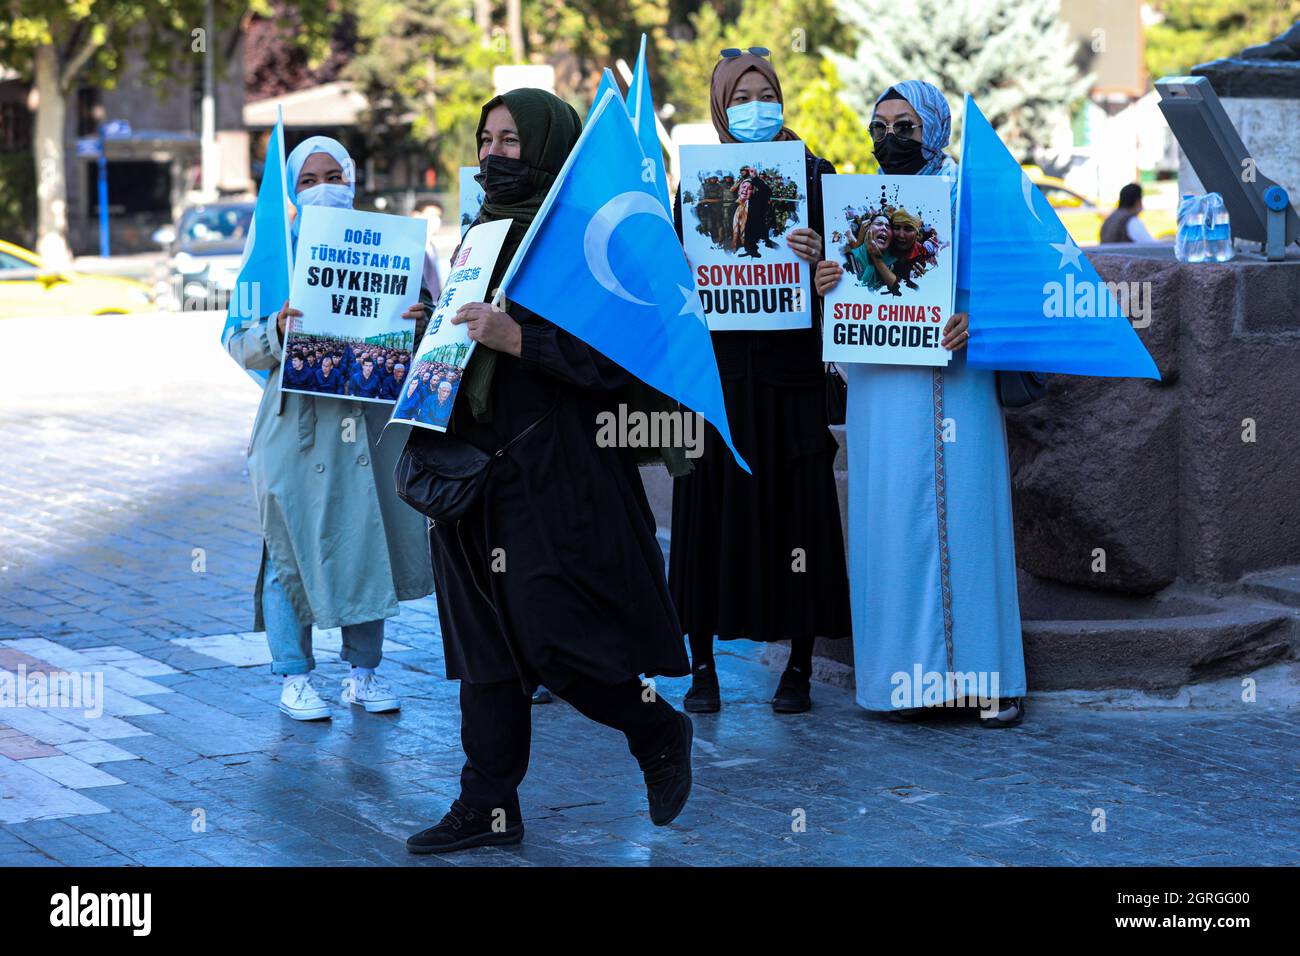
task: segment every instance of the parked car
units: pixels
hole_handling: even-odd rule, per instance
[[[149,287],[143,283],[124,277],[92,275],[68,269],[49,269],[39,255],[20,246],[0,240],[0,318],[27,316],[60,315],[117,314],[153,311],[154,307]]]
[[[154,241],[166,248],[168,256],[159,279],[159,293],[172,307],[183,309],[225,308],[237,280],[244,247],[252,221],[254,202],[240,200],[191,206],[183,212],[176,226],[164,226],[153,233]]]

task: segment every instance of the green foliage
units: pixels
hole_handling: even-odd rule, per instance
[[[1152,78],[1184,74],[1194,65],[1235,54],[1245,47],[1266,42],[1283,32],[1300,19],[1300,0],[1154,0],[1153,7],[1162,20],[1146,29],[1146,66]]]
[[[363,0],[352,7],[357,17],[358,54],[344,72],[368,98],[370,106],[359,122],[373,149],[390,154],[422,153],[435,164],[442,182],[454,182],[456,167],[475,162],[474,134],[481,106],[491,96],[493,67],[513,60],[503,45],[481,38],[464,3],[447,0]]]
[[[953,114],[951,152],[959,151],[962,98],[970,92],[1012,153],[1023,159],[1048,146],[1057,124],[1068,122],[1072,110],[1086,95],[1092,79],[1081,75],[1073,60],[1076,50],[1055,0],[916,0],[902,17],[896,0],[843,0],[840,9],[858,33],[857,51],[851,58],[829,53],[846,82],[846,98],[868,122],[875,99],[893,82],[911,79],[928,80],[945,93]]]
[[[832,0],[743,0],[734,12],[725,5],[721,17],[713,5],[704,4],[688,19],[695,37],[677,45],[669,71],[657,74],[656,90],[660,103],[671,102],[676,108],[674,119],[680,122],[708,122],[710,79],[721,48],[762,46],[772,50],[771,60],[782,83],[787,124],[803,136],[807,131],[800,121],[800,101],[805,90],[825,80],[821,66],[824,49],[849,50],[847,35]]]
[[[0,181],[4,188],[0,190],[0,238],[28,247],[34,246],[35,237],[32,227],[35,217],[35,164],[30,151],[16,154],[0,154]]]
[[[840,173],[876,173],[879,166],[874,157],[869,133],[861,116],[840,97],[842,84],[835,66],[829,59],[821,62],[821,76],[803,89],[794,105],[792,123],[813,153],[832,161]]]

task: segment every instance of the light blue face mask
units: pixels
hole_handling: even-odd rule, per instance
[[[783,110],[780,102],[751,101],[727,108],[728,128],[732,135],[741,142],[764,142],[772,140],[783,126]]]

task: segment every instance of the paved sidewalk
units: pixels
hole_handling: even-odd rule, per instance
[[[1017,731],[989,732],[960,720],[896,726],[858,710],[847,691],[818,686],[812,714],[778,718],[765,703],[776,680],[750,645],[725,645],[719,661],[726,705],[720,715],[696,717],[694,797],[676,823],[661,830],[648,823],[640,775],[617,734],[582,719],[562,702],[534,709],[534,752],[521,796],[529,835],[518,849],[473,851],[437,859],[408,857],[401,841],[439,817],[456,793],[460,763],[455,685],[444,680],[434,601],[411,602],[389,626],[384,672],[404,698],[400,715],[367,715],[336,704],[332,723],[300,724],[281,716],[263,636],[248,633],[259,545],[255,511],[242,460],[258,392],[213,344],[219,319],[180,315],[169,325],[122,318],[69,330],[90,363],[124,340],[155,374],[144,391],[113,380],[109,361],[94,375],[51,391],[15,371],[12,359],[48,342],[46,326],[0,322],[3,496],[0,506],[0,671],[83,672],[103,680],[102,716],[74,708],[0,707],[0,865],[402,864],[407,865],[700,864],[1300,864],[1296,766],[1300,733],[1284,692],[1295,676],[1285,667],[1261,683],[1260,703],[1242,704],[1234,681],[1198,694],[1195,706],[1098,708],[1079,695],[1030,699],[1030,721]],[[317,634],[317,688],[334,700],[346,666],[337,660],[338,632]],[[660,681],[660,691],[677,704],[688,682]]]

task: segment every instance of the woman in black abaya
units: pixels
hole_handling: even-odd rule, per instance
[[[493,467],[481,499],[459,523],[434,523],[431,549],[448,678],[461,681],[462,742],[466,756],[459,797],[441,822],[407,840],[414,853],[444,852],[478,845],[516,843],[524,836],[517,790],[529,760],[531,692],[541,683],[589,718],[622,731],[645,774],[651,820],[661,826],[679,813],[690,791],[690,721],[641,683],[640,675],[684,676],[690,670],[668,588],[654,522],[631,451],[597,444],[596,416],[615,404],[614,392],[634,381],[623,369],[542,317],[509,302],[503,312],[481,302],[463,306],[454,319],[477,342],[448,431],[490,453],[529,430]],[[581,131],[574,109],[547,92],[525,88],[496,97],[483,107],[479,127],[481,182],[486,197],[478,220],[513,219],[490,288],[494,288]]]

